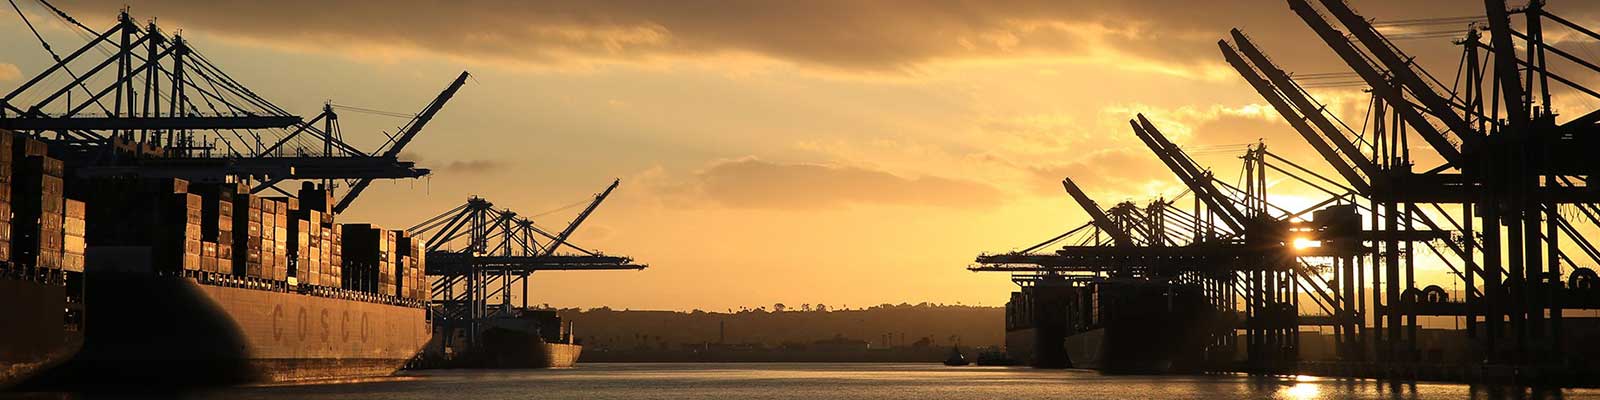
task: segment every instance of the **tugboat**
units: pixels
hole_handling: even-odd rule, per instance
[[[949,366],[964,366],[969,365],[969,362],[961,352],[957,346],[953,346],[950,354],[944,362],[944,365]]]

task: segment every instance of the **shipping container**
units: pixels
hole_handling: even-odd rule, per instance
[[[61,164],[59,160],[43,156],[43,151],[38,149],[24,149],[25,157],[21,160],[16,179],[12,184],[15,192],[10,207],[14,214],[10,221],[10,240],[11,250],[8,255],[11,260],[19,265],[53,269],[62,269],[62,251],[65,232],[64,222],[65,203]]]
[[[319,187],[311,182],[303,182],[297,196],[301,204],[297,209],[315,210],[325,214],[330,213],[334,204],[331,193],[324,188]]]
[[[232,274],[237,276],[260,277],[261,260],[262,222],[261,216],[262,206],[261,197],[247,194],[239,194],[234,197],[233,206],[233,242],[231,246],[231,252]]]

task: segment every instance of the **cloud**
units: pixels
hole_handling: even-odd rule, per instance
[[[1069,58],[1166,73],[1199,74],[1218,65],[1213,42],[1232,27],[1241,26],[1269,42],[1294,44],[1276,47],[1296,58],[1318,46],[1305,46],[1313,38],[1282,2],[1244,0],[1197,3],[1180,0],[1107,1],[1081,0],[885,0],[737,1],[723,0],[515,1],[507,0],[464,3],[409,0],[378,3],[356,2],[219,0],[202,7],[181,0],[153,0],[136,3],[133,10],[140,17],[160,17],[164,25],[258,41],[322,47],[331,42],[333,52],[389,54],[385,49],[413,50],[466,58],[549,65],[589,62],[637,62],[717,55],[752,55],[838,70],[903,73],[937,61],[1026,57]],[[1471,5],[1448,0],[1392,2],[1357,1],[1363,13],[1390,19],[1478,11]],[[62,4],[87,21],[104,20],[124,2],[98,0]]]
[[[769,162],[752,157],[738,159],[716,162],[683,180],[658,186],[656,191],[666,196],[684,200],[708,200],[725,207],[751,209],[812,209],[842,207],[854,205],[897,205],[966,208],[998,206],[1005,194],[993,186],[976,182],[931,176],[905,177],[874,169],[837,165]],[[662,174],[658,171],[652,176],[660,180]]]
[[[1170,182],[1177,185],[1176,178],[1148,153],[1123,149],[1109,149],[1094,152],[1068,163],[1031,165],[1023,166],[1048,193],[1062,193],[1061,181],[1065,178],[1070,178],[1086,191],[1093,193],[1105,193],[1127,195],[1153,193],[1148,191],[1152,182]]]
[[[398,159],[412,162],[423,168],[430,168],[436,173],[450,173],[473,174],[493,173],[508,168],[508,163],[498,160],[488,160],[476,159],[456,160],[445,162],[437,161],[433,159],[411,151],[402,151],[397,157]]]
[[[10,81],[22,78],[22,74],[19,68],[13,64],[0,62],[0,81]]]
[[[508,165],[504,162],[493,160],[456,160],[441,165],[437,168],[442,172],[451,173],[476,174],[496,172],[505,168]]]

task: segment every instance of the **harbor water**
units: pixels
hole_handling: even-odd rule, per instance
[[[505,399],[908,399],[920,400],[967,399],[1519,399],[1577,399],[1600,398],[1600,389],[1544,389],[1419,382],[1394,384],[1369,380],[1346,380],[1305,377],[1268,378],[1240,376],[1108,376],[1085,370],[1040,370],[1022,367],[946,367],[935,364],[722,363],[718,364],[582,364],[570,369],[528,370],[437,370],[404,372],[398,377],[366,381],[282,386],[239,387],[187,393],[176,397],[207,399]]]

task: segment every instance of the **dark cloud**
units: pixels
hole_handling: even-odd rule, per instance
[[[402,150],[397,156],[398,159],[401,160],[419,163],[423,162],[424,159],[421,155],[408,150]]]
[[[440,171],[448,173],[455,173],[474,174],[489,173],[504,169],[507,165],[504,162],[492,160],[456,160],[437,166]]]
[[[444,162],[439,162],[410,151],[402,151],[396,158],[416,163],[419,167],[432,169],[436,173],[451,173],[472,174],[493,173],[508,167],[508,163],[497,160],[483,160],[479,159],[459,160]]]
[[[1214,42],[1234,26],[1243,28],[1284,60],[1334,61],[1281,0],[1244,0],[1226,1],[1152,0],[1114,1],[1084,0],[855,0],[762,1],[702,0],[534,1],[490,0],[451,2],[412,0],[378,2],[294,0],[217,0],[202,4],[177,0],[118,1],[96,0],[62,4],[86,21],[104,22],[126,3],[141,17],[158,16],[167,27],[321,47],[399,46],[464,57],[547,64],[584,60],[632,61],[726,53],[752,53],[799,63],[848,70],[903,71],[935,60],[1036,55],[1093,56],[1097,48],[1166,63],[1217,63]],[[1373,18],[1390,19],[1481,14],[1478,3],[1451,0],[1393,1],[1354,1],[1358,10]],[[1559,11],[1581,7],[1580,19],[1587,18],[1592,2],[1561,2],[1551,7]]]
[[[961,180],[928,176],[910,178],[872,169],[827,165],[774,163],[752,158],[717,163],[693,175],[690,181],[669,191],[678,194],[690,193],[728,207],[768,209],[805,209],[834,207],[861,204],[880,204],[949,207],[985,207],[998,204],[1004,196],[1000,190],[986,184]]]

